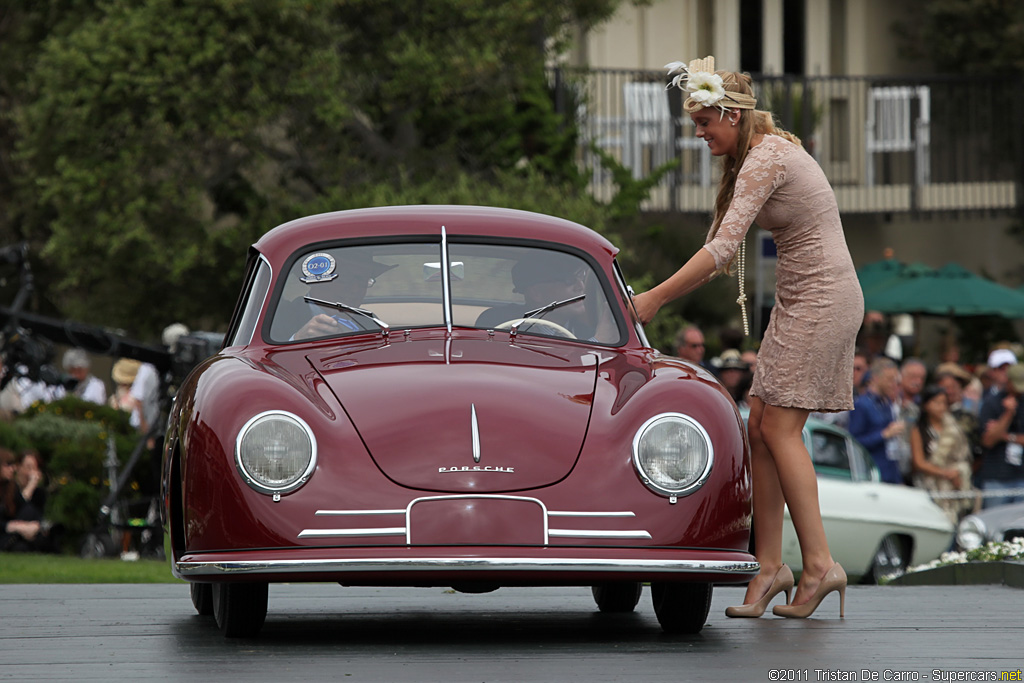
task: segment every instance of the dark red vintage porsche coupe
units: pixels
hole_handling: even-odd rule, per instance
[[[699,632],[707,617],[713,584],[747,582],[759,569],[748,548],[751,494],[748,449],[737,408],[717,381],[704,370],[653,350],[631,313],[629,290],[614,260],[616,248],[599,234],[569,221],[521,211],[462,206],[410,206],[337,212],[303,218],[272,229],[251,248],[243,289],[221,351],[195,368],[179,389],[169,421],[163,464],[164,523],[171,541],[173,573],[191,583],[192,599],[200,614],[212,614],[226,636],[254,636],[265,623],[269,582],[331,581],[346,585],[440,586],[481,593],[503,586],[589,585],[600,611],[632,611],[649,581],[655,613],[665,631]]]

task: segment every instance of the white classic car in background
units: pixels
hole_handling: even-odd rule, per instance
[[[819,502],[825,529],[833,558],[843,566],[851,579],[858,577],[869,583],[902,575],[907,567],[931,561],[950,548],[955,528],[923,489],[881,482],[870,455],[846,430],[812,417],[808,419],[803,435],[818,476]],[[801,569],[802,563],[798,541],[787,508],[783,527],[783,560],[795,573]]]
[[[961,551],[970,551],[991,542],[1009,542],[1019,538],[1024,538],[1024,503],[1011,503],[990,508],[966,516],[961,520],[957,530],[957,549]]]

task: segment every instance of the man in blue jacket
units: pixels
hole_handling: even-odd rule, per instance
[[[882,356],[872,363],[868,390],[855,399],[855,406],[850,415],[849,431],[870,453],[880,473],[882,481],[897,484],[904,483],[900,468],[901,448],[901,436],[906,428],[905,422],[894,417],[898,414],[895,409],[899,394],[900,376],[898,366],[891,360]]]

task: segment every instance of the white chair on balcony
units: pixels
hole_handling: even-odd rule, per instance
[[[698,169],[697,180],[703,186],[710,186],[711,162],[709,150],[704,142],[696,138],[690,132],[677,138],[678,127],[672,117],[666,88],[661,83],[628,83],[624,85],[625,116],[625,141],[623,147],[623,164],[632,169],[633,177],[637,179],[642,178],[645,165],[645,151],[649,156],[651,170],[677,157],[677,150],[694,150],[698,156]],[[678,120],[682,127],[692,126],[692,122],[687,116]]]
[[[697,181],[704,186],[710,185],[711,167],[711,156],[706,144],[693,136],[692,132],[676,138],[677,126],[671,115],[668,94],[664,86],[658,83],[630,82],[623,86],[624,116],[620,118],[596,118],[593,123],[596,132],[593,136],[595,146],[605,149],[619,149],[623,166],[629,168],[634,179],[642,179],[648,166],[652,170],[677,157],[678,150],[694,150],[698,155],[698,166]],[[599,162],[593,165],[595,186],[600,182],[602,174]],[[693,126],[688,116],[678,120],[682,127]]]
[[[645,152],[649,153],[651,170],[670,160],[674,155],[673,142],[674,134],[668,98],[664,85],[657,83],[630,82],[624,85],[623,90],[625,106],[624,137],[622,152],[623,165],[632,169],[634,179],[639,179],[643,176]]]
[[[869,187],[875,184],[875,154],[913,151],[914,155],[915,183],[920,186],[930,182],[930,90],[928,86],[884,86],[868,88],[865,134],[866,146],[866,183]],[[913,102],[918,100],[917,115],[915,120]]]

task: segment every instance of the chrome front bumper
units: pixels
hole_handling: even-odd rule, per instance
[[[232,575],[324,575],[320,580],[332,580],[325,575],[352,575],[364,577],[368,575],[406,573],[421,575],[425,573],[448,574],[467,574],[471,573],[511,575],[517,574],[557,582],[560,578],[584,580],[585,576],[612,578],[617,574],[644,575],[712,575],[726,582],[743,582],[758,572],[759,564],[754,560],[730,559],[715,560],[681,559],[604,559],[561,557],[444,557],[331,559],[327,558],[292,559],[231,559],[220,553],[217,558],[201,559],[202,555],[188,555],[173,564],[181,578],[224,577]],[[746,555],[736,552],[728,555]]]

